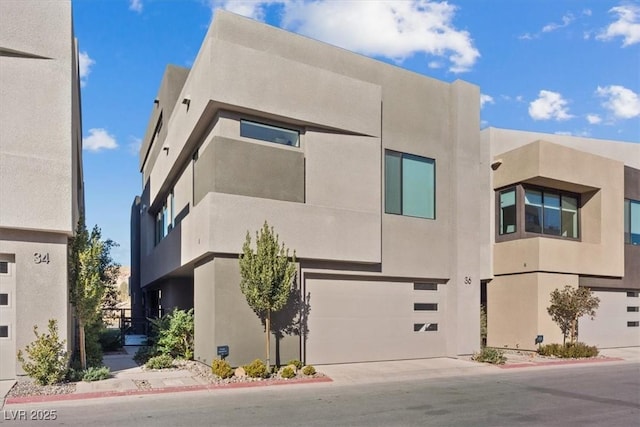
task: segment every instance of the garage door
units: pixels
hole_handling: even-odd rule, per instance
[[[0,255],[0,380],[14,379],[16,375],[16,357],[15,326],[15,280],[14,263],[5,256]]]
[[[640,291],[594,291],[594,295],[601,300],[594,319],[584,316],[579,319],[579,340],[591,345],[595,345],[600,348],[640,346]]]
[[[406,359],[444,356],[447,330],[445,319],[446,284],[373,281],[314,279],[306,278],[305,283],[305,292],[309,297],[310,310],[307,323],[308,331],[305,347],[306,363],[323,364]]]

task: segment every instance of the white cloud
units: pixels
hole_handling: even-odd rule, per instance
[[[427,0],[380,0],[375,2],[318,0],[314,1],[292,0],[260,1],[212,0],[210,3],[213,9],[220,7],[256,19],[263,19],[266,6],[277,4],[283,7],[281,24],[283,28],[350,50],[370,56],[380,56],[400,62],[418,53],[422,53],[446,60],[450,63],[449,70],[455,73],[469,71],[480,56],[469,33],[456,28],[453,23],[457,7],[446,2],[439,2]]]
[[[545,90],[541,90],[537,99],[531,102],[528,109],[530,117],[536,120],[548,120],[552,119],[558,121],[567,120],[574,117],[568,113],[568,101],[564,99],[560,93]]]
[[[587,16],[591,16],[592,14],[592,10],[590,9],[585,9],[582,11],[583,15]]]
[[[544,32],[551,32],[561,28],[567,27],[569,25],[576,19],[574,17],[570,12],[562,17],[562,23],[551,23],[544,26],[541,31]]]
[[[143,9],[143,4],[142,0],[129,0],[129,9],[136,12],[141,13]]]
[[[443,65],[441,62],[437,61],[431,61],[428,63],[428,67],[432,69],[438,69],[443,67]]]
[[[80,82],[82,87],[86,86],[88,75],[90,74],[92,66],[95,64],[95,60],[89,57],[89,55],[84,51],[80,51],[78,57],[79,70],[80,78]]]
[[[103,150],[116,149],[118,145],[113,135],[109,134],[106,129],[100,128],[93,128],[89,130],[89,136],[83,139],[83,149],[91,151],[98,152]]]
[[[589,123],[592,124],[600,124],[602,121],[601,117],[599,115],[595,114],[587,114],[586,118]]]
[[[607,41],[619,37],[623,37],[623,47],[629,46],[634,44],[640,42],[640,7],[631,4],[627,4],[612,8],[608,11],[611,13],[617,14],[618,19],[612,23],[597,36],[597,39]]]
[[[553,133],[557,135],[568,136],[572,136],[572,132],[568,131],[557,131]]]
[[[480,104],[481,108],[483,108],[485,104],[494,104],[495,102],[493,97],[489,95],[485,94],[481,94],[480,97]]]
[[[606,98],[602,105],[613,113],[616,118],[624,119],[628,119],[640,116],[640,98],[635,92],[625,87],[617,85],[611,85],[603,87],[597,86],[596,94],[601,97]]]
[[[131,136],[129,138],[130,140],[128,145],[128,149],[131,155],[138,155],[141,147],[142,141],[142,139],[137,137]]]

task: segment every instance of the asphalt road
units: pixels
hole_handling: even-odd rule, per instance
[[[349,426],[617,426],[640,426],[640,363],[617,364],[512,370],[487,375],[441,378],[409,382],[359,385],[316,384],[216,391],[85,400],[81,401],[5,406],[0,425],[56,425],[89,427],[108,426]],[[11,421],[7,419],[20,414],[23,409],[28,417],[47,414],[39,411],[55,410],[56,421],[37,421],[32,419]]]

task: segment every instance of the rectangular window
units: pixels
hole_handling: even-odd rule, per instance
[[[627,306],[627,312],[638,312],[640,311],[640,307],[638,306]]]
[[[537,233],[573,238],[578,238],[578,198],[574,196],[553,191],[545,190],[525,189],[525,232]]]
[[[438,331],[438,324],[436,323],[414,323],[414,332],[425,332]]]
[[[288,129],[245,120],[241,120],[240,125],[240,136],[270,142],[296,147],[299,147],[299,132],[294,130]]]
[[[635,245],[640,245],[640,201],[625,199],[624,204],[624,237],[625,243]]]
[[[0,338],[8,338],[9,336],[9,327],[6,325],[0,325]]]
[[[516,192],[515,187],[511,189],[505,190],[500,192],[500,216],[499,235],[513,233],[516,231]]]
[[[627,297],[639,297],[640,293],[639,292],[629,291],[626,294]]]
[[[627,327],[638,327],[640,326],[640,322],[638,321],[628,321],[627,323]]]
[[[437,311],[438,309],[438,304],[436,303],[414,303],[414,311]]]
[[[156,244],[160,242],[162,239],[168,235],[175,225],[174,220],[174,194],[173,189],[168,195],[162,207],[156,216],[155,234],[156,236]]]
[[[438,289],[438,284],[436,283],[414,283],[413,289],[416,290],[437,291]]]
[[[9,304],[9,295],[6,293],[0,293],[0,306],[8,306]]]
[[[385,213],[396,214],[431,219],[435,219],[435,160],[424,157],[387,150],[385,154]]]
[[[0,274],[8,274],[8,262],[6,261],[0,261]]]

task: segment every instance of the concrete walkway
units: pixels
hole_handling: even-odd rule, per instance
[[[227,385],[212,385],[195,376],[188,370],[180,369],[157,371],[145,371],[132,360],[138,347],[125,347],[125,353],[104,356],[103,362],[111,369],[112,377],[106,380],[93,382],[78,382],[74,393],[64,395],[11,398],[5,399],[6,404],[94,398],[102,397],[216,389],[333,381],[337,385],[360,384],[414,380],[423,380],[453,376],[496,374],[504,369],[529,368],[544,368],[591,363],[605,364],[609,363],[640,362],[640,347],[609,349],[602,350],[599,358],[575,360],[543,358],[532,353],[507,353],[508,359],[505,365],[498,366],[471,361],[469,357],[453,358],[442,358],[396,361],[357,363],[316,366],[317,370],[328,376],[324,378],[309,378],[301,380],[281,380],[273,382],[238,383]],[[0,381],[0,397],[5,397],[15,382],[16,381]]]

